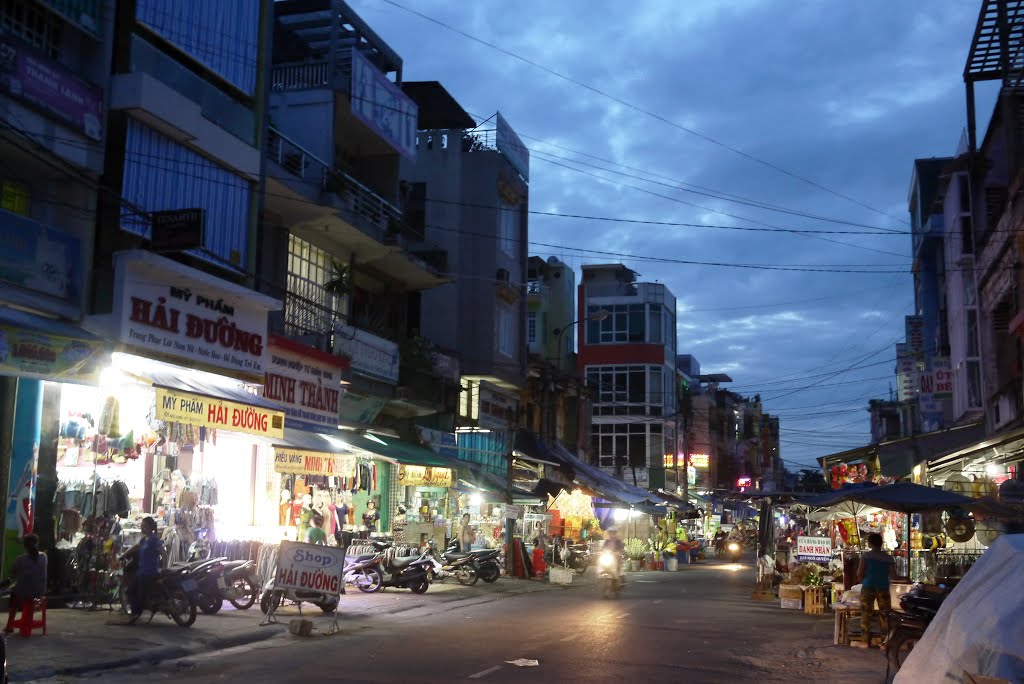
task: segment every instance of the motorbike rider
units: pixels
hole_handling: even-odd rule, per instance
[[[615,554],[617,560],[616,567],[616,572],[622,582],[624,580],[622,557],[624,553],[624,542],[618,537],[617,528],[611,527],[605,531],[605,536],[601,551],[609,551]]]
[[[157,524],[154,518],[146,516],[141,523],[142,539],[119,558],[123,562],[134,557],[136,561],[135,572],[128,589],[131,614],[128,624],[134,624],[142,615],[165,560],[166,554],[163,544],[157,533]]]

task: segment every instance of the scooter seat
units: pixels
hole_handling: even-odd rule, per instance
[[[462,553],[455,552],[451,553],[445,553],[443,557],[445,560],[452,561],[463,559],[471,556],[473,554],[466,553]]]
[[[353,559],[348,559],[355,562],[364,562],[373,559],[377,554],[369,553],[371,554],[363,554],[358,556]]]
[[[395,569],[403,569],[407,567],[417,560],[419,556],[409,556],[405,557],[398,557],[394,558],[391,562],[391,566]]]

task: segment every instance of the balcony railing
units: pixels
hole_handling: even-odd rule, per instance
[[[315,63],[303,62],[301,63],[286,63],[273,66],[271,72],[271,86],[273,91],[278,92],[315,89],[330,87],[330,66],[328,62],[321,62]]]
[[[341,201],[341,211],[359,221],[363,230],[385,244],[400,244],[401,238],[422,242],[425,237],[423,231],[415,229],[405,223],[402,211],[349,174],[331,165],[307,151],[300,145],[271,127],[268,132],[268,157],[295,178],[317,186],[321,191],[330,192]]]

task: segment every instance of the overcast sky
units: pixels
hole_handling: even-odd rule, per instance
[[[405,80],[439,80],[479,122],[499,109],[531,150],[530,204],[533,211],[717,226],[874,232],[870,235],[818,235],[627,223],[532,215],[530,221],[531,254],[559,257],[571,265],[620,261],[641,274],[641,280],[665,282],[678,298],[679,353],[693,353],[705,373],[728,372],[738,393],[761,396],[768,411],[781,417],[782,455],[791,471],[827,453],[865,444],[869,437],[867,399],[888,397],[894,385],[894,344],[903,337],[904,316],[913,309],[907,196],[914,158],[953,155],[966,121],[962,73],[980,2],[973,0],[827,2],[762,0],[498,1],[401,0],[401,4],[592,87],[591,91],[381,0],[350,0],[355,10],[403,57]],[[801,272],[659,262],[641,257],[707,262],[897,273]],[[994,100],[985,90],[979,98],[979,127],[986,124]],[[795,213],[783,213],[720,198],[727,194],[740,201],[774,205]],[[580,253],[582,247],[625,256]]]

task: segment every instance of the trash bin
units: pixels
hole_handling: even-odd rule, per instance
[[[673,572],[678,570],[678,558],[666,558],[665,563],[665,567],[666,571]]]

